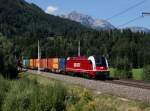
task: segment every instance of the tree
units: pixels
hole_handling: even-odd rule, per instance
[[[127,78],[132,78],[132,69],[130,65],[129,61],[127,57],[121,58],[117,57],[116,60],[116,64],[114,65],[116,65],[115,69],[116,67],[115,73],[115,77],[120,78],[126,79]]]
[[[145,67],[144,65],[143,74],[143,80],[150,81],[150,65],[146,65]]]
[[[14,55],[15,51],[14,53],[15,50],[13,48],[13,44],[8,40],[1,35],[0,36],[0,72],[3,76],[8,78],[12,78],[17,76],[17,61]]]

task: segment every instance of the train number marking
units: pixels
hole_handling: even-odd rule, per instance
[[[76,68],[80,67],[80,63],[74,63],[74,67]]]

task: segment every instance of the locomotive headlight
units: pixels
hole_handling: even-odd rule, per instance
[[[67,60],[70,60],[70,57],[68,57]]]

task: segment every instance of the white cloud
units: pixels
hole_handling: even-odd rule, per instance
[[[53,14],[59,9],[57,7],[53,6],[48,6],[46,10],[44,11],[49,14]]]

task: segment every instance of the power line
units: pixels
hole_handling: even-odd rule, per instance
[[[139,19],[143,18],[145,16],[150,16],[150,12],[142,12],[142,15],[135,18],[123,24],[118,26],[118,28],[126,25]]]
[[[122,11],[106,19],[107,20],[109,20],[116,17],[121,15],[127,12],[132,9],[133,9],[138,6],[146,2],[146,0],[144,0],[140,2]]]
[[[126,25],[139,19],[143,18],[143,15],[142,15],[140,16],[139,16],[123,24],[118,26],[118,28]]]

